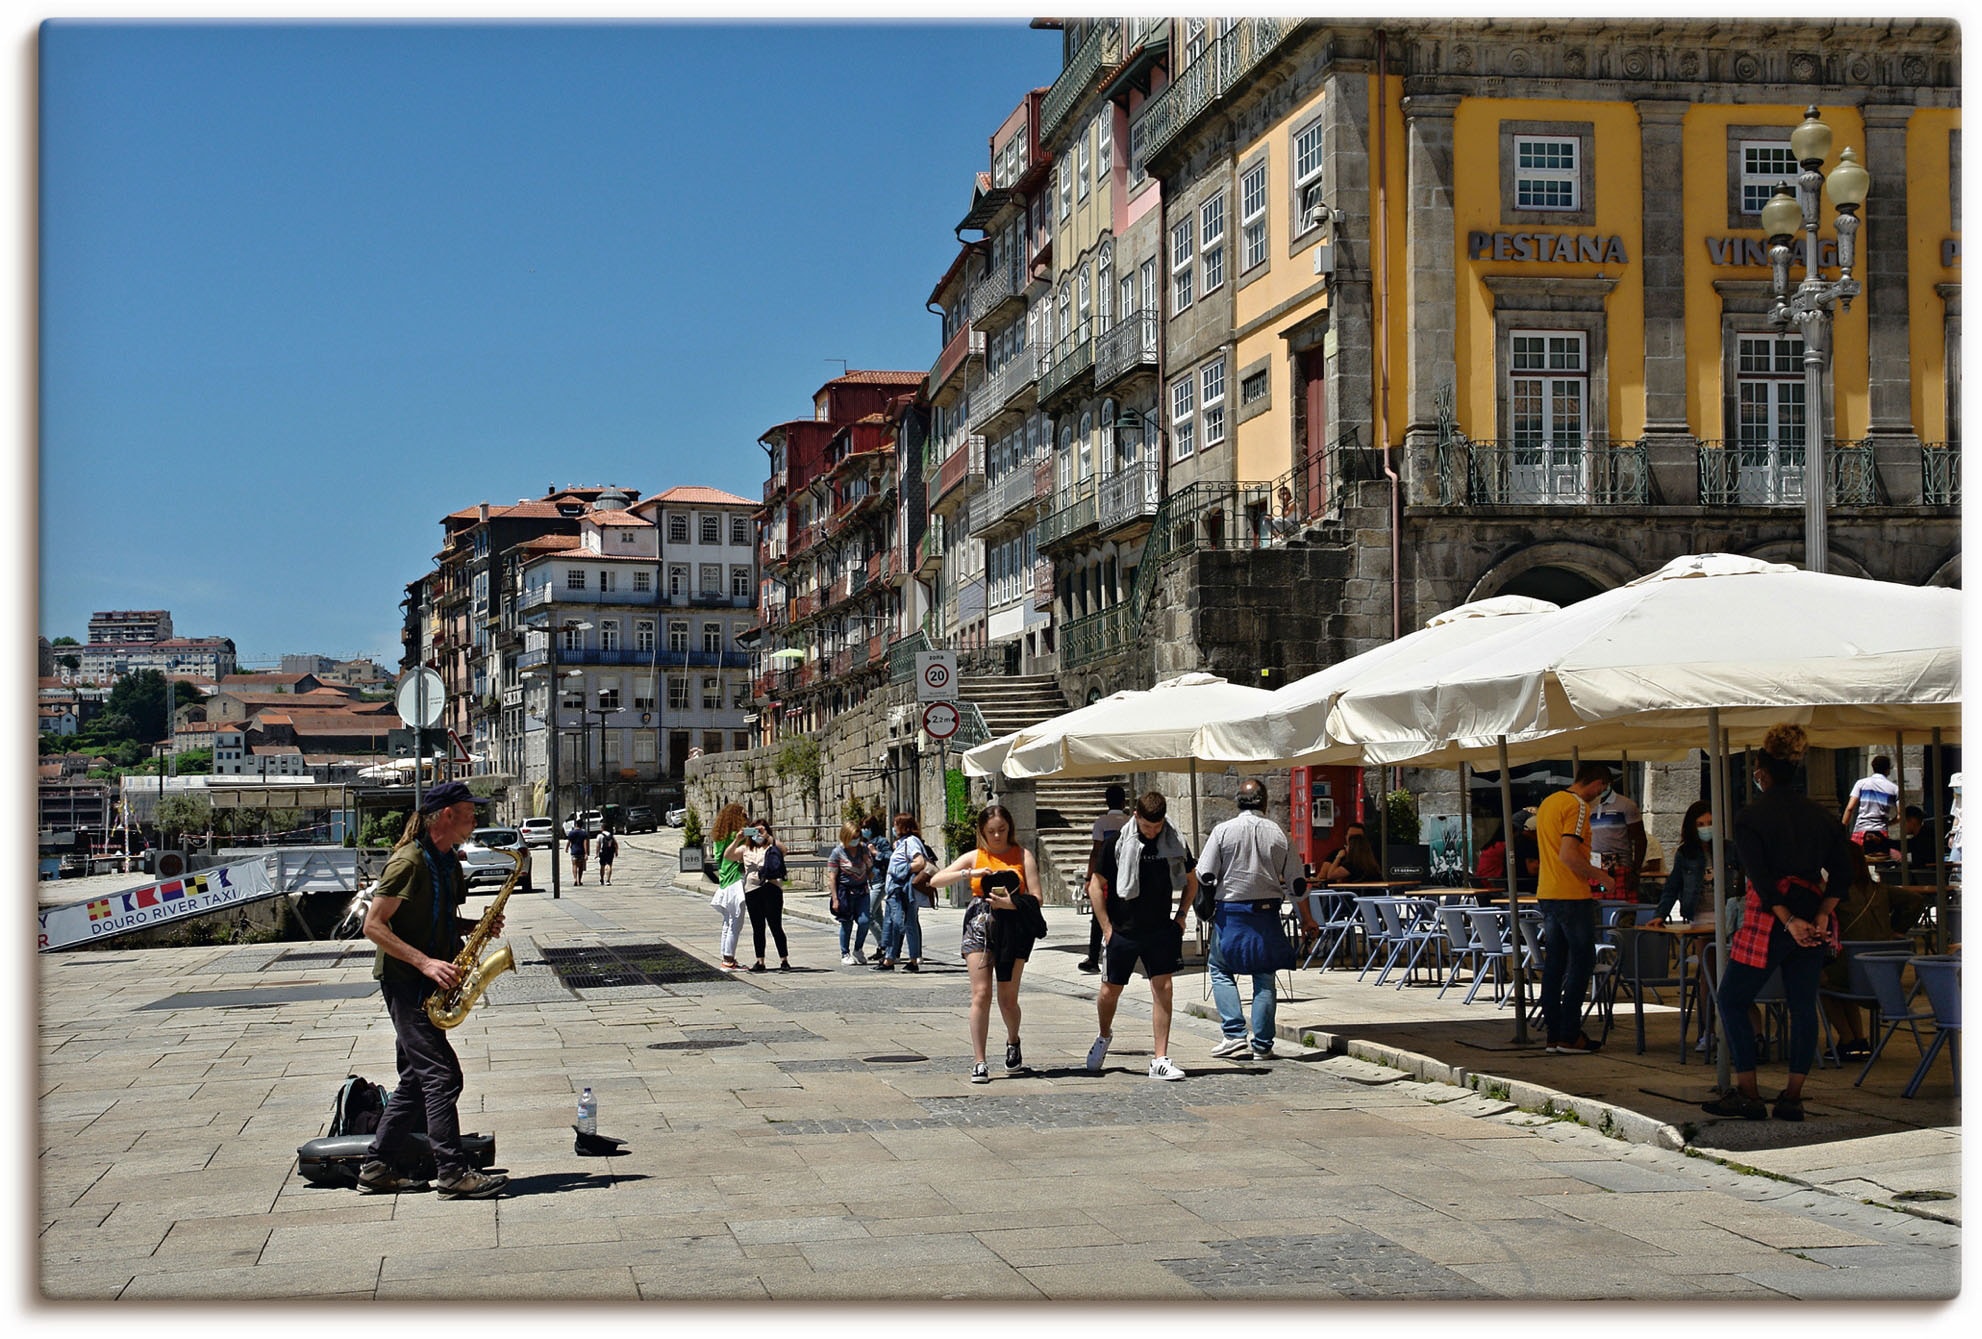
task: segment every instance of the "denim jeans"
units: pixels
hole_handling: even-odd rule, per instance
[[[849,913],[839,921],[839,938],[841,954],[844,958],[864,948],[870,926],[869,899],[866,890],[851,894],[843,892],[839,894],[840,905]]]
[[[1598,914],[1595,899],[1544,899],[1539,901],[1543,925],[1544,953],[1540,1004],[1544,1020],[1546,1040],[1549,1044],[1574,1040],[1581,1031],[1582,1006],[1595,966]]]
[[[410,1136],[424,1127],[440,1177],[447,1177],[468,1169],[468,1161],[460,1143],[457,1104],[463,1088],[463,1072],[445,1032],[430,1021],[423,1005],[435,987],[426,980],[411,982],[388,979],[381,983],[383,996],[395,1033],[398,1082],[386,1105],[368,1154],[403,1172],[416,1162]]]
[[[919,923],[919,906],[912,891],[906,890],[900,895],[887,895],[883,902],[883,921],[881,935],[881,955],[891,963],[902,959],[919,960],[921,956],[921,933]]]
[[[1789,1073],[1808,1076],[1818,1048],[1817,996],[1826,956],[1824,948],[1804,948],[1780,930],[1770,937],[1767,966],[1755,967],[1731,961],[1723,971],[1716,998],[1733,1073],[1746,1073],[1756,1069],[1757,1045],[1749,1009],[1773,972],[1780,967],[1783,996],[1789,1013],[1788,1066]]]
[[[1235,978],[1226,968],[1220,953],[1219,932],[1215,925],[1211,931],[1207,962],[1214,1003],[1219,1015],[1222,1033],[1228,1039],[1244,1038],[1248,1035]],[[1252,973],[1251,1039],[1254,1047],[1269,1048],[1273,1045],[1277,1003],[1277,985],[1275,972]]]

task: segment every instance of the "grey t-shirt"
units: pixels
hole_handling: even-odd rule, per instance
[[[1196,867],[1199,877],[1217,879],[1217,901],[1256,901],[1294,895],[1294,881],[1303,870],[1284,831],[1259,813],[1243,812],[1212,829]]]

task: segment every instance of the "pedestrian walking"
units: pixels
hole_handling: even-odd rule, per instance
[[[574,885],[581,885],[587,860],[588,844],[591,836],[583,823],[574,817],[568,830],[566,845],[571,865]]]
[[[881,946],[881,969],[888,970],[899,964],[904,972],[919,972],[922,944],[919,920],[920,900],[917,881],[931,871],[935,859],[920,836],[917,820],[909,812],[900,812],[893,817],[894,839],[886,869]]]
[[[826,879],[831,913],[840,922],[839,939],[843,966],[867,965],[863,950],[870,927],[869,882],[873,854],[857,824],[849,821],[842,824],[839,842],[828,855]]]
[[[981,811],[976,823],[977,845],[930,878],[933,887],[967,882],[973,894],[965,912],[961,950],[970,978],[969,1028],[974,1058],[971,1083],[989,1082],[986,1049],[994,981],[996,1000],[1007,1031],[1005,1066],[1010,1075],[1026,1072],[1020,1038],[1021,1011],[1017,995],[1033,941],[1045,931],[1037,891],[1040,885],[1035,854],[1014,842],[1014,823],[1004,806],[993,804]]]
[[[1537,893],[1544,938],[1544,957],[1539,999],[1545,1026],[1545,1053],[1554,1054],[1594,1053],[1602,1044],[1581,1029],[1583,999],[1594,971],[1598,917],[1593,889],[1614,891],[1616,878],[1592,861],[1590,853],[1590,803],[1609,787],[1611,772],[1606,763],[1582,763],[1571,786],[1547,796],[1537,810],[1535,824],[1540,864]]]
[[[609,830],[600,835],[598,842],[597,861],[600,880],[603,885],[610,885],[612,881],[612,867],[620,846],[615,835]]]
[[[1306,888],[1302,868],[1284,831],[1264,814],[1267,789],[1257,778],[1242,779],[1234,799],[1240,813],[1214,827],[1196,864],[1198,879],[1215,889],[1214,914],[1206,965],[1224,1039],[1210,1053],[1216,1059],[1273,1059],[1277,1005],[1276,971],[1292,968],[1296,956],[1279,923],[1281,898],[1299,896]],[[1252,977],[1251,1036],[1241,1007],[1236,978],[1240,972]]]
[[[454,848],[475,828],[477,800],[460,781],[449,781],[427,791],[392,852],[365,914],[363,934],[379,947],[374,968],[395,1035],[398,1083],[385,1107],[357,1177],[363,1194],[425,1191],[427,1183],[410,1172],[413,1132],[423,1129],[436,1166],[439,1198],[489,1198],[499,1193],[509,1178],[471,1167],[459,1136],[458,1102],[464,1085],[463,1070],[446,1034],[426,1015],[425,1000],[437,988],[452,990],[461,982],[455,959],[476,922],[456,915],[467,895],[466,877]],[[501,933],[500,917],[491,931]]]
[[[1103,931],[1104,977],[1097,995],[1098,1032],[1085,1060],[1088,1071],[1099,1072],[1112,1042],[1112,1027],[1120,997],[1139,960],[1150,987],[1154,1053],[1147,1073],[1154,1080],[1181,1080],[1186,1072],[1169,1060],[1168,1047],[1172,1009],[1172,977],[1182,960],[1183,932],[1197,884],[1189,850],[1167,818],[1166,797],[1152,790],[1138,798],[1131,823],[1122,829],[1117,840],[1103,851],[1096,872],[1103,894],[1094,901],[1094,914]]]
[[[1791,788],[1808,741],[1800,726],[1780,724],[1769,731],[1756,758],[1759,798],[1737,812],[1732,829],[1747,878],[1742,925],[1731,941],[1716,1000],[1736,1088],[1701,1106],[1709,1114],[1761,1120],[1770,1114],[1757,1089],[1755,1030],[1748,1011],[1771,974],[1778,970],[1789,1015],[1788,1078],[1772,1109],[1776,1119],[1800,1121],[1805,1117],[1801,1094],[1817,1050],[1817,993],[1829,948],[1838,944],[1836,914],[1849,895],[1853,869],[1846,830],[1823,808]]]
[[[1843,815],[1843,824],[1853,842],[1864,846],[1868,834],[1876,832],[1883,836],[1889,828],[1898,809],[1899,793],[1897,785],[1890,778],[1892,759],[1882,753],[1871,760],[1871,772],[1857,781],[1852,788]]]
[[[717,909],[722,918],[719,940],[720,966],[727,971],[739,969],[735,954],[747,904],[743,892],[743,865],[734,853],[740,836],[754,828],[741,804],[732,802],[719,811],[711,833],[714,848],[720,853],[716,869],[717,892],[711,899],[711,905]]]
[[[893,844],[886,831],[888,824],[881,815],[871,814],[862,821],[862,837],[870,852],[868,886],[870,923],[876,947],[875,970],[892,970],[894,965],[885,953],[884,936],[884,918],[888,870]]]
[[[1104,933],[1101,920],[1093,915],[1092,909],[1101,896],[1105,896],[1096,880],[1096,868],[1103,849],[1112,846],[1129,821],[1126,789],[1120,783],[1111,783],[1103,793],[1107,809],[1094,823],[1091,834],[1091,847],[1083,882],[1090,909],[1090,924],[1087,956],[1075,965],[1084,973],[1100,972],[1100,958]]]
[[[779,971],[790,971],[787,940],[782,923],[783,883],[786,872],[784,850],[777,842],[768,821],[758,819],[741,830],[724,855],[736,860],[741,867],[744,908],[750,920],[755,961],[749,970],[755,973],[764,973],[767,928],[776,945],[780,960]]]

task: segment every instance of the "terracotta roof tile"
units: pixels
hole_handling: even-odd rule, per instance
[[[861,384],[875,384],[912,386],[921,384],[927,377],[926,369],[919,371],[864,370],[851,370],[842,376],[834,379],[826,384],[849,382]]]
[[[660,503],[757,506],[757,500],[743,497],[712,487],[693,485],[679,485],[647,499],[636,505],[644,509]]]
[[[651,527],[652,523],[646,518],[625,510],[605,510],[593,512],[581,519],[600,525],[611,525],[645,527]]]

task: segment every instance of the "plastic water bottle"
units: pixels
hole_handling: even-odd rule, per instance
[[[590,1087],[584,1087],[578,1100],[577,1111],[577,1126],[580,1132],[587,1134],[596,1134],[597,1101]]]

